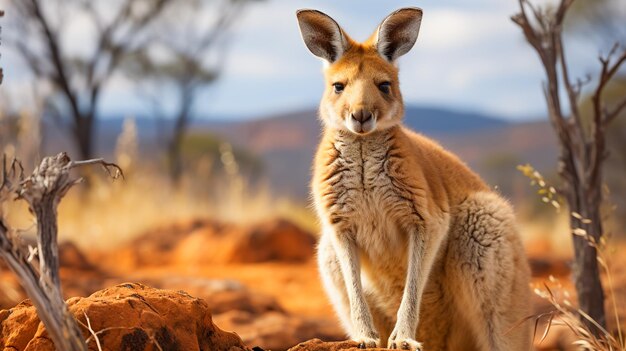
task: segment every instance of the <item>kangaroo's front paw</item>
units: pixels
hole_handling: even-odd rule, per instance
[[[415,351],[422,351],[422,344],[413,339],[409,337],[405,337],[399,336],[395,331],[389,339],[387,347],[390,349],[395,349]]]
[[[380,347],[380,341],[378,337],[357,337],[357,338],[352,339],[358,343],[358,348],[360,349],[375,348]]]

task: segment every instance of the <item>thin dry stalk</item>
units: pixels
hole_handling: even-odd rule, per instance
[[[535,293],[542,298],[547,300],[556,309],[554,310],[534,317],[536,321],[535,337],[537,333],[537,327],[540,321],[548,316],[549,317],[542,337],[540,343],[544,340],[553,325],[558,325],[565,326],[575,334],[576,340],[574,344],[590,351],[622,351],[626,350],[621,339],[621,336],[617,338],[581,309],[574,307],[570,300],[570,296],[563,288],[559,281],[551,276],[550,281],[554,285],[552,289],[547,283],[544,283],[544,289],[535,288]],[[599,334],[589,328],[588,324],[592,324]],[[582,320],[589,322],[584,324]]]
[[[83,314],[86,320],[87,324],[86,327],[85,325],[81,323],[82,325],[87,328],[87,329],[94,339],[95,340],[98,351],[102,351],[102,347],[101,346],[100,341],[95,331],[92,329],[89,317],[87,315],[84,311]],[[88,343],[88,340],[85,342]]]

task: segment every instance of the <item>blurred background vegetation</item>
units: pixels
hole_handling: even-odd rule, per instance
[[[56,0],[2,0],[6,13],[2,26],[5,81],[0,92],[0,152],[21,158],[30,169],[44,156],[65,150],[78,159],[101,157],[117,161],[125,170],[127,179],[111,186],[95,175],[90,175],[87,187],[72,192],[60,210],[62,236],[86,244],[99,237],[107,246],[128,240],[144,229],[184,218],[206,217],[248,222],[274,216],[289,217],[312,231],[317,228],[308,201],[309,166],[320,131],[315,104],[322,90],[318,66],[299,41],[293,13],[299,7],[317,7],[336,15],[348,29],[360,18],[368,18],[362,33],[372,30],[382,16],[396,6],[421,4],[373,5],[369,10],[352,1],[342,5],[310,1],[299,5],[268,0],[126,0],[106,1]],[[568,252],[569,242],[564,239],[562,219],[544,205],[515,166],[530,163],[556,186],[557,148],[540,93],[540,66],[523,63],[533,79],[521,78],[515,63],[500,62],[509,73],[479,73],[461,95],[479,94],[487,103],[469,106],[449,92],[439,92],[444,98],[429,98],[423,91],[437,79],[413,79],[429,69],[443,76],[454,73],[441,66],[428,68],[427,50],[435,43],[463,47],[462,43],[444,42],[464,28],[464,14],[499,20],[485,28],[490,31],[499,28],[510,37],[471,39],[499,53],[499,39],[511,43],[523,61],[535,61],[508,18],[518,5],[485,0],[472,9],[454,0],[433,6],[433,22],[429,22],[429,7],[424,4],[426,14],[422,37],[425,48],[416,45],[416,54],[401,62],[402,79],[407,98],[407,126],[436,138],[457,154],[514,203],[529,235],[560,242],[558,248]],[[624,1],[615,0],[577,1],[567,22],[566,37],[572,64],[581,78],[596,71],[595,57],[616,41],[626,42]],[[621,236],[626,222],[626,116],[617,120],[609,132],[610,160],[606,163],[607,209],[616,213],[608,227]],[[626,74],[622,73],[609,88],[608,96],[616,101],[626,93]],[[11,217],[25,228],[31,223],[22,208],[10,211]],[[471,67],[478,58],[466,51],[457,62]],[[299,51],[292,68],[279,66],[291,51]],[[232,77],[235,69],[250,77],[249,87]],[[492,89],[509,92],[508,98],[489,97]],[[589,95],[583,90],[582,110],[589,109]],[[443,32],[434,19],[452,22]],[[265,104],[267,94],[274,96],[276,109]],[[256,44],[271,51],[255,54]],[[295,91],[303,91],[309,97],[302,101]],[[512,99],[523,108],[510,107]],[[210,106],[221,106],[218,114]]]

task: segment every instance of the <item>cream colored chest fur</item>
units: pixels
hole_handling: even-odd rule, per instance
[[[330,223],[335,218],[342,220],[341,225],[357,244],[365,271],[375,271],[398,272],[398,277],[384,277],[393,279],[403,278],[406,264],[403,253],[406,248],[406,232],[399,228],[397,218],[394,217],[394,208],[407,201],[398,189],[402,187],[401,180],[395,178],[391,175],[393,167],[402,167],[401,160],[393,157],[394,143],[390,133],[381,133],[363,139],[352,135],[346,135],[335,139],[333,145],[337,154],[331,165],[336,170],[324,182],[335,199],[330,207],[318,208],[321,218],[327,218]],[[389,255],[394,251],[399,255]],[[316,196],[321,192],[315,191]]]

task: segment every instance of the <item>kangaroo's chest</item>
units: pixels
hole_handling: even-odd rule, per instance
[[[390,156],[394,144],[385,138],[377,138],[354,140],[336,140],[334,146],[338,153],[335,165],[339,171],[337,178],[332,180],[331,185],[337,205],[331,210],[344,221],[349,228],[353,228],[352,234],[360,249],[365,252],[367,257],[374,259],[389,255],[385,254],[388,250],[402,245],[404,235],[400,230],[392,210],[394,201],[397,201],[397,181],[390,172],[391,168],[399,166]]]

